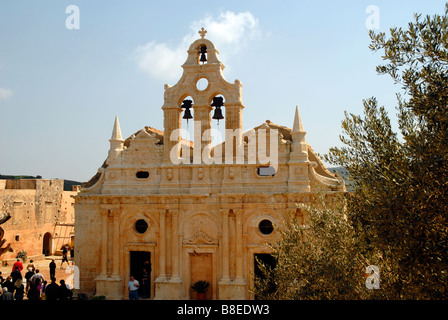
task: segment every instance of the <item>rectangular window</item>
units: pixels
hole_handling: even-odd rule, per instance
[[[257,167],[257,172],[258,176],[274,176],[276,172],[274,167],[268,166]]]
[[[13,212],[13,220],[14,224],[18,224],[21,223],[23,214],[23,202],[14,202],[13,207],[14,207]]]
[[[44,213],[44,218],[46,222],[51,221],[52,217],[52,202],[45,202]]]

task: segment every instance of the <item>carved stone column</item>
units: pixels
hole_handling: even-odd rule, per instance
[[[181,293],[182,279],[179,274],[179,252],[178,248],[179,238],[177,233],[178,227],[178,215],[177,210],[166,209],[160,211],[159,249],[159,274],[155,281],[155,300],[172,299],[181,299]],[[171,277],[167,273],[167,262],[171,262]],[[169,243],[167,240],[169,234],[171,240]],[[170,219],[166,219],[168,215],[172,215]],[[168,254],[170,254],[170,259],[166,259]],[[167,223],[167,220],[171,221],[171,223]]]
[[[105,207],[101,211],[101,273],[96,279],[96,293],[98,296],[103,295],[110,300],[117,300],[122,298],[122,280],[119,268],[120,257],[119,242],[119,222],[120,210],[115,208],[110,208]],[[108,270],[108,262],[111,260],[112,268]]]
[[[234,212],[236,216],[236,229],[235,227],[236,233],[236,279],[243,279],[243,252],[242,221],[242,211],[240,210],[234,210]]]
[[[106,276],[107,274],[107,244],[108,238],[107,234],[108,230],[107,231],[108,223],[108,211],[106,210],[102,210],[101,213],[101,218],[102,222],[101,227],[101,275]]]
[[[120,252],[119,248],[120,240],[119,242],[120,233],[119,231],[120,225],[119,221],[120,213],[119,211],[112,211],[113,225],[113,246],[112,253],[113,255],[112,260],[113,258],[112,267],[112,275],[116,277],[120,277],[119,267],[120,257]]]
[[[160,243],[159,244],[159,277],[166,277],[166,216],[166,212],[167,211],[163,210],[160,213],[160,222],[159,239]]]
[[[222,280],[226,281],[230,279],[229,270],[229,257],[230,253],[229,246],[229,216],[228,218],[229,213],[228,210],[222,210],[221,214],[222,216],[222,237],[223,241],[222,246]]]
[[[179,252],[178,247],[179,243],[178,232],[178,212],[176,211],[172,213],[172,249],[172,277],[174,278],[178,278],[179,276]]]
[[[172,165],[171,156],[171,151],[174,147],[178,147],[180,143],[181,139],[180,131],[174,131],[181,128],[181,113],[182,111],[180,107],[175,105],[164,104],[162,108],[164,112],[164,132],[163,143],[164,147],[163,154],[163,163],[166,165]],[[179,155],[180,149],[178,148],[177,151],[177,155]],[[172,135],[173,131],[175,133],[173,137]]]

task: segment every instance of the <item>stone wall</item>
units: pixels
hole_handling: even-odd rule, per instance
[[[74,234],[73,226],[74,220],[74,200],[70,197],[77,194],[77,192],[63,191],[63,180],[25,179],[18,180],[0,180],[0,208],[1,212],[9,212],[12,218],[2,226],[5,231],[5,238],[11,245],[13,249],[13,253],[6,253],[1,259],[10,259],[15,257],[19,251],[25,250],[28,256],[33,256],[42,254],[44,250],[44,239],[47,234],[47,254],[53,254],[65,243],[70,243],[71,238]]]

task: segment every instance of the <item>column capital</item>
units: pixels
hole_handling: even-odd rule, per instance
[[[178,215],[178,210],[176,209],[159,209],[159,214],[164,216],[167,217],[171,217],[175,215]]]
[[[111,217],[113,217],[118,215],[122,212],[121,211],[119,208],[113,207],[103,207],[103,205],[102,205],[100,210],[99,211],[102,216]]]

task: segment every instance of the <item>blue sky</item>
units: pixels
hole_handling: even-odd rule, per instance
[[[339,138],[344,111],[362,114],[362,100],[374,96],[394,115],[396,103],[395,93],[401,90],[388,77],[376,75],[375,66],[381,63],[381,53],[373,53],[368,48],[369,43],[366,8],[371,4],[379,9],[379,31],[387,31],[392,27],[406,27],[416,12],[426,15],[443,14],[445,1],[225,1],[61,1],[0,1],[0,174],[41,175],[45,178],[61,178],[84,181],[93,176],[106,158],[115,115],[119,117],[123,136],[127,137],[147,125],[163,130],[163,89],[165,82],[173,86],[182,72],[181,64],[185,61],[189,44],[198,37],[197,31],[203,25],[208,31],[207,38],[214,42],[225,66],[224,75],[229,82],[239,79],[243,83],[244,130],[254,127],[268,120],[292,128],[295,106],[299,105],[308,143],[319,153],[326,153],[331,146],[340,145]],[[65,11],[70,4],[79,7],[79,29],[67,29],[65,20],[71,15]]]

